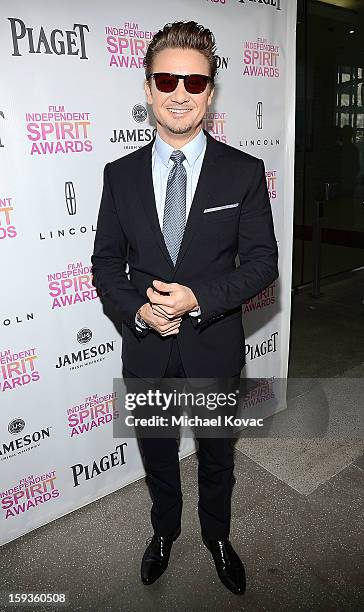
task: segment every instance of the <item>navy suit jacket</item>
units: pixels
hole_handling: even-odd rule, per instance
[[[222,377],[233,376],[240,372],[245,363],[245,339],[242,321],[242,304],[262,290],[278,277],[278,251],[265,175],[264,162],[258,158],[217,141],[205,132],[207,139],[206,151],[175,267],[166,247],[158,219],[153,187],[151,158],[153,142],[105,166],[103,190],[92,258],[93,281],[101,299],[112,306],[122,319],[122,361],[126,369],[141,377],[161,378],[165,372],[171,348],[172,336],[163,337],[152,328],[139,333],[135,327],[135,315],[140,306],[148,302],[146,291],[154,279],[178,283],[190,287],[195,295],[202,312],[200,322],[185,313],[177,336],[182,362],[188,377]],[[203,212],[207,208],[216,208],[213,212]],[[129,266],[129,277],[125,270],[127,262]],[[233,207],[219,208],[236,203]],[[240,265],[236,266],[237,253]]]

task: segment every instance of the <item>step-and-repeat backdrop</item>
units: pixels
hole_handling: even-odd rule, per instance
[[[105,315],[92,283],[90,265],[105,164],[151,141],[156,130],[149,118],[143,90],[143,57],[153,33],[169,21],[193,19],[212,29],[217,38],[219,66],[215,102],[204,120],[204,127],[218,140],[263,159],[278,243],[280,279],[242,306],[247,342],[245,375],[266,378],[257,402],[269,397],[269,382],[287,375],[290,307],[293,192],[296,4],[294,0],[140,0],[136,3],[116,0],[64,0],[55,4],[40,0],[3,0],[0,9],[1,88],[0,105],[0,247],[1,251],[0,360],[0,540],[2,544],[113,491],[144,475],[136,440],[112,438],[113,421],[118,415],[113,379],[121,375],[121,338],[112,322]],[[180,456],[193,452],[193,440],[184,438]]]

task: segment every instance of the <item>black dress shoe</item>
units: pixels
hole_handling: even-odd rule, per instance
[[[205,538],[202,538],[204,543],[212,554],[218,575],[222,583],[231,591],[236,594],[242,594],[245,592],[246,584],[246,579],[244,566],[238,555],[233,548],[229,540],[225,539],[206,540]]]
[[[173,542],[177,539],[181,532],[179,528],[175,533],[168,536],[162,536],[155,534],[151,537],[147,547],[143,556],[141,566],[141,579],[144,585],[149,585],[155,582],[164,572],[167,568],[171,549]]]

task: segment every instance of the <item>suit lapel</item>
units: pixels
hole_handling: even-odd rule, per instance
[[[216,141],[204,130],[207,140],[206,145],[206,149],[198,181],[185,228],[174,271],[176,272],[185,254],[192,239],[200,224],[202,215],[207,202],[211,201],[212,187],[213,180],[216,175]]]
[[[180,264],[197,229],[206,203],[210,201],[213,191],[212,183],[216,173],[215,166],[217,154],[215,140],[204,130],[207,140],[206,145],[206,149],[197,185],[187,220],[183,237],[175,266],[174,266],[165,243],[163,234],[159,223],[155,198],[152,173],[152,151],[154,140],[140,150],[140,168],[138,188],[139,193],[145,212],[147,218],[153,231],[158,244],[164,256],[175,273]]]
[[[163,234],[160,227],[157,210],[153,184],[152,167],[152,150],[155,138],[151,142],[140,150],[141,159],[140,160],[140,169],[138,187],[139,193],[145,212],[146,216],[153,231],[158,244],[164,256],[171,267],[174,267],[173,263],[165,243]]]

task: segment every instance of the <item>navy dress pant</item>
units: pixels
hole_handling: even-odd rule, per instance
[[[202,535],[207,539],[217,539],[228,538],[230,532],[232,488],[235,481],[234,476],[234,441],[232,437],[226,438],[219,438],[197,437],[198,451],[198,490],[199,494],[198,511]],[[145,437],[139,439],[147,482],[152,501],[151,516],[151,521],[155,534],[166,536],[174,533],[181,528],[182,501],[182,495],[178,452],[179,442],[178,438],[149,438]],[[187,377],[182,365],[176,336],[172,336],[171,351],[164,378],[172,378]],[[137,378],[135,374],[123,368],[123,378]]]

